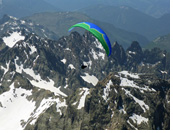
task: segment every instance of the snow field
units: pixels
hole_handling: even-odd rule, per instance
[[[27,121],[30,116],[31,112],[33,112],[35,108],[35,102],[26,100],[26,97],[32,95],[31,90],[27,90],[22,88],[15,88],[13,83],[12,85],[11,83],[10,90],[6,92],[5,92],[0,95],[0,102],[2,105],[2,107],[0,107],[0,129],[16,130],[17,129],[22,130],[23,128],[21,125],[21,121]]]
[[[98,83],[98,79],[93,75],[89,75],[88,73],[85,73],[85,76],[81,76],[83,80],[94,85],[94,86]]]
[[[11,48],[17,43],[15,42],[21,41],[19,40],[23,40],[26,38],[20,34],[22,33],[20,32],[12,32],[14,33],[10,33],[10,36],[4,37],[3,38],[3,42],[4,40],[5,44]]]
[[[89,89],[87,88],[81,88],[82,91],[81,91],[80,95],[82,95],[80,99],[79,104],[77,108],[78,109],[82,109],[80,108],[84,107],[85,101],[86,96],[89,94]]]
[[[110,86],[113,85],[112,81],[111,80],[107,83],[106,88],[104,88],[103,92],[103,96],[102,96],[105,101],[109,100],[107,99],[109,95],[109,93],[111,90],[110,91]]]
[[[133,122],[138,124],[138,125],[142,123],[143,122],[147,123],[148,122],[148,118],[142,117],[141,115],[133,114],[133,115],[129,117],[129,118],[133,120]]]
[[[32,100],[30,101],[27,100],[27,97],[32,95],[32,91],[21,88],[15,88],[13,82],[10,86],[10,90],[1,94],[0,97],[0,130],[22,130],[24,129],[26,124],[30,122],[30,124],[34,124],[38,118],[40,114],[44,113],[49,107],[55,103],[56,103],[57,112],[59,112],[61,116],[62,114],[60,107],[67,107],[66,102],[65,100],[61,101],[59,98],[51,99],[53,98],[43,99],[38,107],[35,106],[36,103],[37,102]],[[26,123],[21,123],[24,122]]]
[[[57,112],[61,113],[59,114],[62,115],[62,113],[60,109],[62,107],[66,107],[67,106],[66,103],[65,99],[62,103],[59,99],[60,98],[55,99],[49,98],[47,99],[43,99],[40,104],[40,105],[37,109],[32,116],[33,119],[30,124],[34,125],[38,118],[40,114],[44,113],[49,107],[55,103],[57,103],[56,108],[57,108]]]

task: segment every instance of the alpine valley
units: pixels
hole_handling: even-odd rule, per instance
[[[133,41],[126,50],[117,42],[112,43],[112,55],[108,58],[105,52],[98,40],[88,32],[81,34],[74,32],[67,36],[58,37],[55,33],[51,31],[44,26],[20,19],[5,15],[0,21],[0,129],[40,130],[70,130],[74,129],[79,130],[92,130],[96,129],[101,130],[120,130],[124,129],[133,130],[170,130],[170,54],[166,50],[162,50],[158,48],[149,49],[142,49],[140,45],[137,41]],[[88,67],[81,70],[82,63]]]

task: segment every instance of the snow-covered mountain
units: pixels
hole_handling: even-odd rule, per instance
[[[18,19],[14,17],[6,15],[5,14],[1,20],[0,18],[0,35],[6,34],[12,31],[20,31],[24,29],[25,29],[26,32],[34,33],[40,36],[41,37],[45,38],[49,38],[57,40],[59,37],[54,33],[43,26],[39,24],[34,24],[33,22],[20,19]]]
[[[159,49],[147,50],[143,51],[137,42],[133,42],[129,48],[125,51],[117,42],[112,45],[112,54],[110,58],[107,57],[104,50],[98,40],[87,32],[83,36],[76,32],[72,32],[69,36],[63,36],[57,41],[49,39],[42,35],[50,33],[42,30],[36,35],[35,24],[30,24],[21,25],[22,21],[11,17],[6,16],[7,20],[4,19],[0,21],[0,111],[0,129],[77,129],[170,129],[170,99],[169,101],[170,92],[169,73],[170,73],[168,53]],[[87,65],[86,69],[81,69],[81,64]]]

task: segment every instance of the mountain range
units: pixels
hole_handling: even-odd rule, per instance
[[[135,40],[139,42],[143,46],[149,43],[148,39],[145,37],[139,34],[120,29],[121,28],[115,28],[112,24],[99,21],[98,21],[87,16],[87,15],[76,12],[58,12],[54,13],[41,13],[35,14],[31,16],[23,18],[25,20],[31,21],[34,23],[42,25],[59,36],[62,36],[70,34],[68,32],[69,27],[79,22],[90,22],[94,23],[99,26],[106,32],[109,37],[109,38],[112,43],[116,41],[122,44],[124,48],[127,48],[131,42]],[[84,33],[84,30],[82,30],[79,28],[78,27],[77,31],[82,34]]]
[[[127,48],[132,41],[138,41],[144,49],[146,44],[154,40],[155,38],[169,34],[170,34],[170,21],[169,0],[162,1],[160,0],[152,0],[148,1],[144,0],[123,1],[117,0],[116,2],[111,0],[105,2],[105,0],[97,1],[99,0],[89,1],[85,1],[81,0],[80,2],[75,0],[72,2],[68,0],[63,1],[55,0],[49,0],[51,1],[43,0],[36,0],[38,1],[30,0],[2,0],[0,6],[0,17],[3,17],[4,13],[19,18],[30,20],[45,27],[56,34],[57,37],[54,37],[50,39],[56,39],[64,35],[67,35],[67,31],[70,26],[76,23],[83,21],[89,21],[95,23],[104,29],[109,36],[111,41],[112,42],[116,41],[123,45],[124,48]],[[156,14],[160,14],[157,18],[152,16],[151,13]],[[70,12],[64,12],[68,6]],[[61,9],[59,8],[61,5]]]
[[[151,49],[155,47],[157,47],[163,50],[165,50],[169,52],[170,50],[170,34],[164,36],[160,36],[155,39],[147,45],[144,47],[147,49]]]
[[[137,41],[133,41],[126,50],[118,43],[114,42],[112,46],[112,53],[110,57],[107,57],[105,52],[98,40],[87,31],[82,36],[77,32],[73,32],[66,36],[62,36],[57,41],[46,37],[44,27],[26,21],[24,22],[13,17],[5,16],[8,21],[2,20],[0,22],[0,112],[0,129],[17,129],[40,130],[55,130],[59,129],[63,130],[80,129],[114,129],[131,129],[135,130],[139,129],[156,130],[170,130],[170,56],[167,51],[156,48],[149,50],[143,50]],[[42,27],[38,34],[36,34],[37,26]],[[87,65],[86,69],[81,69],[81,64]]]
[[[6,15],[5,14],[1,20],[0,18],[0,35],[2,35],[6,33],[7,31],[18,30],[22,30],[24,29],[32,33],[34,33],[40,36],[41,37],[55,39],[55,40],[59,38],[58,35],[51,31],[47,28],[39,24],[34,24],[30,21],[22,20],[20,20],[14,17]]]
[[[114,6],[128,6],[138,10],[144,13],[157,18],[161,17],[161,16],[170,12],[170,0],[115,0],[86,0],[88,1],[82,0],[72,0],[74,1],[68,0],[63,0],[65,1],[57,0],[44,0],[47,2],[53,5],[57,5],[58,8],[60,8],[65,11],[74,11],[79,10],[83,8],[87,8],[93,6],[99,5]]]
[[[98,5],[113,6],[126,6],[131,7],[144,13],[154,17],[157,18],[158,18],[166,14],[170,13],[170,0],[130,0],[132,1],[124,0],[119,0],[113,1],[115,0],[89,0],[87,1],[83,0],[77,1],[79,0],[72,0],[74,1],[68,0],[63,0],[65,1],[57,0],[40,0],[34,1],[36,0],[0,0],[0,17],[1,17],[5,14],[6,14],[17,17],[22,17],[30,15],[36,13],[41,12],[54,11],[52,12],[59,11],[77,11],[83,8],[86,8]]]
[[[35,13],[48,11],[51,12],[59,11],[59,9],[58,9],[54,6],[48,3],[43,0],[2,0],[0,6],[0,18],[5,14],[6,14],[16,17],[21,18],[19,17],[29,16]]]
[[[97,6],[92,6],[87,8],[81,9],[80,12],[82,12],[95,19],[100,21],[110,23],[114,25],[114,27],[115,27],[126,30],[132,32],[140,34],[146,37],[150,40],[152,40],[157,37],[163,35],[169,34],[170,32],[170,14],[166,14],[164,15],[160,18],[155,18],[137,10],[127,6],[120,6],[114,7],[116,6],[95,5]]]

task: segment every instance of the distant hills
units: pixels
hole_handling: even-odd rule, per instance
[[[60,10],[63,11],[77,11],[80,9],[88,7],[95,6],[100,4],[110,6],[122,6],[122,5],[131,7],[156,18],[158,18],[165,14],[170,13],[170,0],[86,0],[88,1],[82,0],[35,0],[0,0],[0,17],[1,17],[5,14],[6,14],[17,17],[22,17],[27,16],[31,14],[39,12],[54,11]]]
[[[5,14],[6,14],[16,17],[20,18],[21,17],[28,16],[34,13],[40,12],[51,11],[59,11],[59,9],[58,9],[54,6],[48,3],[43,0],[3,0],[1,4],[0,5],[0,18]]]
[[[158,37],[151,42],[147,45],[144,47],[147,49],[151,49],[155,47],[157,47],[163,50],[168,50],[166,51],[170,52],[170,34],[169,34],[167,35],[166,35]]]
[[[127,48],[129,44],[133,41],[138,41],[141,45],[143,47],[151,41],[160,36],[170,34],[170,21],[169,0],[135,0],[131,1],[125,0],[124,1],[120,0],[106,0],[87,0],[89,1],[79,0],[81,1],[75,0],[72,1],[66,0],[61,1],[57,0],[5,0],[0,0],[0,19],[5,14],[19,18],[25,17],[25,19],[32,21],[36,24],[40,24],[46,28],[54,34],[55,33],[58,38],[62,36],[68,35],[68,28],[72,25],[79,22],[83,21],[87,21],[92,22],[100,26],[108,35],[112,43],[113,42],[117,41],[122,44],[124,48]],[[84,33],[84,30],[78,29],[76,30],[81,32],[79,33]],[[65,12],[65,10],[74,11],[72,12]],[[53,35],[55,37],[50,39],[57,38]]]
[[[116,6],[118,7],[101,5],[97,5],[95,6],[94,6],[82,9],[80,11],[97,20],[110,23],[114,25],[115,27],[123,29],[128,31],[137,33],[145,36],[150,40],[152,40],[157,37],[162,35],[169,34],[170,32],[170,14],[166,14],[160,18],[157,19],[146,14],[130,7],[126,6]]]
[[[60,8],[65,11],[74,11],[78,10],[82,8],[90,7],[91,6],[95,6],[99,4],[111,6],[122,6],[122,5],[131,7],[140,11],[151,16],[158,18],[162,16],[163,14],[171,12],[170,11],[170,0],[86,0],[62,0],[44,0],[47,2],[53,5],[55,5],[59,8]]]
[[[29,17],[25,17],[24,19],[33,21],[34,23],[42,25],[55,33],[59,36],[61,36],[68,35],[68,31],[69,27],[76,23],[84,21],[86,21],[94,23],[101,27],[107,34],[108,35],[110,40],[112,43],[116,41],[117,41],[123,45],[125,49],[126,48],[127,48],[131,42],[136,40],[137,41],[143,46],[149,42],[147,38],[139,34],[131,32],[117,28],[115,28],[112,24],[99,21],[98,21],[87,16],[87,15],[76,12],[58,12],[54,13],[38,13],[33,15]],[[83,32],[80,30],[82,29],[77,29],[75,30],[80,31],[82,32],[80,33],[84,33],[84,29]]]

